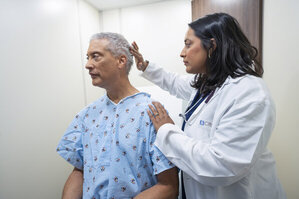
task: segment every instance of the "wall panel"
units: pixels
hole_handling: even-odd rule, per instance
[[[240,24],[241,27],[245,34],[248,38],[253,46],[257,47],[259,54],[258,59],[261,64],[262,62],[262,28],[263,4],[263,0],[192,0],[192,19],[194,20],[200,17],[217,12],[224,12],[229,14],[236,18]]]

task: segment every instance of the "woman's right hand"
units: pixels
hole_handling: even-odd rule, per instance
[[[130,47],[130,51],[134,57],[135,58],[135,62],[138,70],[144,71],[147,67],[149,62],[144,60],[142,55],[139,51],[139,49],[136,42],[135,41],[132,43],[132,47]]]

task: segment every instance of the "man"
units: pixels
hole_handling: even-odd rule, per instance
[[[115,33],[100,33],[92,36],[87,54],[88,61],[86,66],[92,79],[92,85],[106,89],[106,95],[91,104],[78,113],[62,138],[57,148],[58,153],[65,159],[75,167],[73,171],[70,175],[65,185],[62,199],[89,198],[101,199],[120,198],[157,198],[161,199],[166,198],[176,198],[178,193],[178,178],[176,169],[153,144],[155,140],[156,133],[152,124],[146,112],[149,103],[151,103],[150,96],[145,93],[141,93],[130,84],[128,77],[129,71],[133,62],[133,58],[129,50],[129,44],[123,36]]]

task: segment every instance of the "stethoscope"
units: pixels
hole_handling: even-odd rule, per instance
[[[184,113],[185,114],[180,113],[179,116],[180,118],[181,116],[186,123],[187,121],[186,116],[198,103],[202,102],[202,97],[200,97],[197,101],[192,107],[186,109],[189,110]],[[214,94],[215,93],[215,89],[213,89],[206,98],[207,99],[203,102],[206,104],[208,103]]]

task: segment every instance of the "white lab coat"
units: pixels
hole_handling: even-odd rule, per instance
[[[223,85],[215,91],[213,96],[208,103],[202,103],[194,112],[186,123],[184,133],[180,127],[172,124],[164,124],[158,131],[155,144],[164,154],[167,158],[183,171],[184,175],[184,182],[187,199],[282,199],[286,197],[276,174],[275,161],[271,153],[266,147],[275,123],[275,107],[263,79],[249,75],[234,79],[229,76]],[[180,76],[176,74],[167,72],[154,64],[150,63],[147,68],[141,75],[171,94],[191,102],[197,91],[189,85],[194,76]]]

